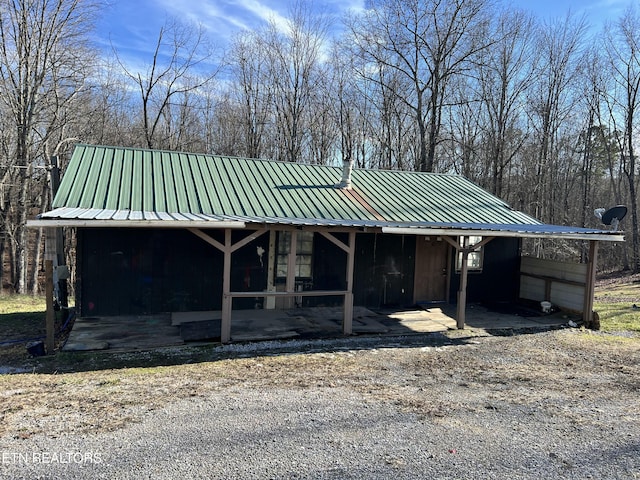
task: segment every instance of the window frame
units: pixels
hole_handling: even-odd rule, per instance
[[[467,236],[458,236],[458,244],[461,248],[457,250],[455,269],[457,273],[461,272],[462,268],[463,249],[468,248],[481,242],[484,237],[475,235],[471,235]],[[467,272],[480,273],[483,271],[484,263],[484,245],[475,250],[469,251],[467,259]]]
[[[296,282],[313,280],[313,258],[314,232],[301,230],[297,232],[295,276]],[[288,258],[290,250],[291,231],[278,231],[276,243],[274,278],[274,284],[285,283],[287,276]]]

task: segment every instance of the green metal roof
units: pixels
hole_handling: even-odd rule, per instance
[[[84,145],[77,145],[53,203],[53,209],[26,223],[30,227],[69,226],[135,227],[146,226],[193,228],[242,228],[249,224],[273,224],[303,226],[377,228],[389,233],[444,235],[482,235],[562,238],[617,241],[625,239],[621,232],[544,224],[521,212],[513,210],[504,202],[463,177],[456,175],[412,172],[353,169],[351,190],[335,188],[342,178],[342,168],[167,151]]]
[[[208,155],[127,148],[79,145],[75,149],[53,203],[54,209],[82,212],[87,219],[104,212],[137,212],[177,214],[209,215],[260,223],[266,219],[315,220],[374,223],[384,222],[401,223],[429,222],[450,223],[540,224],[534,218],[512,209],[502,201],[461,176],[427,173],[353,169],[351,191],[333,187],[341,180],[342,168]]]

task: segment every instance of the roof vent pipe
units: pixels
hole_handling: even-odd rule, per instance
[[[343,172],[341,182],[335,185],[335,188],[346,189],[352,189],[351,182],[351,178],[353,167],[353,161],[345,159],[343,162]]]

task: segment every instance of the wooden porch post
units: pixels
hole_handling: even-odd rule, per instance
[[[223,273],[223,290],[222,307],[221,330],[221,343],[228,343],[231,339],[231,317],[232,311],[231,278],[231,261],[232,253],[246,245],[268,231],[266,228],[255,231],[233,245],[232,242],[232,230],[228,228],[224,229],[224,245],[199,229],[193,228],[188,228],[187,230],[224,253]]]
[[[469,251],[467,248],[461,249],[462,257],[462,262],[460,276],[460,284],[457,296],[457,303],[456,326],[459,329],[464,329],[465,323],[466,301],[467,288],[468,264],[467,266]]]
[[[45,260],[45,267],[46,297],[46,353],[50,355],[54,353],[55,345],[55,315],[53,301],[53,264],[52,260]]]
[[[232,252],[231,233],[231,229],[225,229],[224,259],[223,268],[223,294],[222,307],[221,330],[221,343],[228,343],[231,338],[231,321],[232,303],[230,279],[231,273],[231,258]]]
[[[589,247],[589,258],[587,268],[584,297],[583,316],[583,321],[589,325],[593,319],[593,304],[595,289],[595,280],[597,268],[598,241],[592,240],[591,239]]]
[[[297,230],[292,230],[290,234],[290,244],[289,253],[287,259],[287,265],[286,290],[289,294],[295,292],[296,265],[297,253]],[[295,299],[295,297],[288,297],[287,302],[289,308],[293,308]]]
[[[454,248],[456,256],[460,253],[462,254],[460,273],[460,283],[457,295],[456,328],[460,329],[464,329],[465,323],[467,290],[468,268],[468,259],[469,253],[478,250],[494,239],[496,237],[484,237],[479,243],[472,245],[468,245],[469,237],[465,236],[462,244],[447,236],[442,238]]]
[[[356,232],[349,232],[349,248],[347,252],[347,271],[346,275],[347,287],[347,293],[345,293],[343,319],[343,335],[352,335],[353,305],[354,300],[353,291],[354,260],[355,254],[355,242]]]
[[[269,233],[268,265],[267,284],[267,291],[272,292],[276,291],[274,283],[275,271],[277,259],[276,252],[276,230],[271,229]],[[276,303],[274,296],[270,296],[265,299],[265,309],[274,310]]]

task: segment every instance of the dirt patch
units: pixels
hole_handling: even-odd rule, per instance
[[[577,427],[592,426],[594,430],[620,432],[640,439],[640,417],[636,410],[640,386],[640,334],[627,330],[619,334],[573,329],[550,331],[511,332],[509,336],[494,336],[468,329],[404,337],[361,337],[311,341],[265,342],[221,346],[179,347],[127,353],[79,353],[27,359],[23,344],[3,349],[14,361],[4,365],[17,365],[31,373],[0,376],[0,441],[15,442],[40,434],[53,438],[71,434],[95,434],[119,429],[146,419],[151,412],[188,397],[205,398],[231,388],[248,392],[263,391],[348,389],[373,402],[383,402],[431,421],[452,421],[462,415],[484,415],[487,411],[519,416],[516,420],[534,434],[541,423],[559,418]],[[629,287],[622,295],[637,296],[638,286],[633,277],[600,278],[599,291],[611,293]],[[618,299],[618,293],[607,298]]]
[[[625,284],[640,284],[640,273],[634,274],[628,271],[613,271],[611,272],[604,272],[598,275],[596,279],[596,289],[603,290],[610,286],[615,286]]]
[[[283,389],[349,388],[377,401],[388,402],[420,416],[436,419],[460,411],[481,413],[506,407],[537,408],[551,416],[559,415],[577,422],[605,422],[626,420],[630,430],[640,435],[640,419],[635,409],[640,388],[640,336],[625,337],[574,329],[501,337],[469,337],[453,339],[431,336],[343,341],[317,341],[304,348],[289,342],[279,342],[277,348],[260,345],[218,347],[199,351],[200,363],[148,368],[129,368],[61,374],[22,374],[0,376],[0,437],[18,439],[41,433],[54,437],[72,433],[93,433],[114,430],[143,419],[149,412],[182,398],[207,396],[231,387],[255,390]],[[144,361],[149,352],[123,354],[128,362]]]

